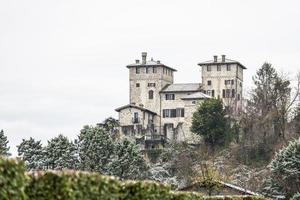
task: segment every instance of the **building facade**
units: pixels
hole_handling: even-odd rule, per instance
[[[177,70],[164,64],[159,61],[147,60],[147,52],[142,52],[142,61],[136,60],[134,64],[127,65],[129,72],[129,83],[130,87],[129,96],[129,104],[115,109],[119,114],[120,134],[136,140],[142,149],[162,148],[167,142],[174,141],[182,141],[191,138],[192,134],[190,128],[192,121],[192,117],[198,106],[203,100],[211,98],[221,98],[226,106],[231,107],[234,105],[234,110],[241,110],[243,72],[241,71],[246,68],[237,61],[226,59],[224,55],[220,60],[214,55],[214,60],[200,63],[199,64],[202,68],[202,83],[185,83],[179,84],[174,83],[174,74]]]

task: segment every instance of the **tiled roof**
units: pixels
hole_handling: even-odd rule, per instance
[[[203,99],[210,98],[212,97],[201,92],[196,92],[194,93],[193,93],[189,95],[187,95],[181,98],[181,99],[185,100],[192,99]]]
[[[214,63],[214,60],[205,61],[205,62],[198,63],[199,66],[206,65],[221,64],[238,64],[244,69],[246,69],[246,67],[239,62],[234,60],[228,59],[226,58],[224,62],[222,62],[222,58],[218,58],[216,63],[215,61]]]
[[[155,115],[156,115],[158,114],[154,112],[145,108],[138,106],[134,104],[130,104],[123,106],[116,109],[114,109],[118,112],[119,112],[124,109],[129,108],[134,108],[144,111],[151,113]]]
[[[164,88],[163,88],[161,92],[187,92],[200,91],[201,87],[201,84],[199,83],[181,83],[179,84],[172,84],[168,85]]]
[[[127,65],[127,68],[133,67],[137,67],[141,66],[139,67],[148,66],[163,66],[167,68],[168,68],[173,71],[178,71],[175,69],[170,67],[163,64],[159,61],[155,61],[152,59],[147,61],[145,62],[147,63],[138,62],[140,63],[135,63]]]

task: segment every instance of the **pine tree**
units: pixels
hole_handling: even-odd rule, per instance
[[[275,157],[272,161],[270,165],[271,177],[267,180],[265,189],[268,193],[277,195],[280,194],[285,195],[288,200],[290,198],[298,192],[300,192],[300,138],[296,140],[291,142],[290,142],[288,146],[277,153]]]
[[[225,110],[223,109],[223,105],[221,100],[217,99],[208,99],[210,100],[205,100],[198,108],[196,112],[193,114],[191,130],[194,133],[199,135],[203,137],[205,142],[213,147],[216,145],[220,144],[224,144],[225,142],[226,135],[228,132],[229,125],[227,121],[228,121],[225,117]]]
[[[44,148],[44,152],[45,160],[44,158],[45,165],[47,169],[59,170],[64,169],[76,169],[78,164],[78,159],[76,155],[76,150],[75,146],[72,142],[68,140],[68,138],[62,135],[59,135],[59,136],[48,141],[48,145]]]
[[[113,141],[109,134],[102,128],[98,126],[94,127],[90,126],[85,126],[81,131],[76,142],[78,147],[78,151],[80,160],[80,169],[82,170],[99,172],[106,175],[107,169],[106,171],[107,163],[108,165],[112,152],[113,154],[114,145]]]
[[[20,156],[23,160],[25,163],[27,170],[38,170],[43,168],[43,150],[42,146],[41,141],[36,141],[32,138],[30,136],[30,139],[28,140],[23,139],[20,145],[17,146],[18,150],[18,156]]]
[[[108,165],[108,173],[111,175],[117,176],[121,178],[122,179],[140,179],[146,177],[148,172],[148,167],[143,157],[143,156],[142,152],[138,149],[138,146],[126,139],[123,140],[118,142],[115,147],[113,156],[110,163]]]
[[[8,146],[8,142],[10,142],[6,139],[8,138],[4,135],[4,131],[2,129],[0,132],[0,156],[10,156],[11,154],[9,152],[10,147]]]

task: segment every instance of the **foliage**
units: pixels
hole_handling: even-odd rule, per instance
[[[58,135],[60,136],[54,138],[49,141],[48,140],[48,144],[44,149],[44,162],[45,168],[48,169],[58,170],[65,169],[76,169],[77,167],[78,161],[76,155],[76,149],[74,144],[68,140],[68,138],[62,135]]]
[[[118,133],[119,121],[111,117],[108,118],[103,121],[103,123],[99,123],[98,126],[103,129],[111,135],[113,139],[116,139],[118,137]]]
[[[26,177],[24,173],[25,170],[23,165],[20,161],[4,158],[0,158],[0,199],[5,200],[24,200],[26,197],[24,190],[26,185]]]
[[[80,162],[80,169],[88,171],[101,172],[99,173],[105,174],[107,170],[106,168],[110,160],[110,157],[114,149],[114,143],[109,134],[99,127],[85,126],[80,132],[80,134],[76,143],[77,143]]]
[[[294,124],[294,128],[295,132],[299,137],[300,135],[300,102],[295,109],[294,112],[294,119],[293,117]]]
[[[272,161],[270,165],[270,169],[271,173],[270,179],[267,181],[265,190],[271,194],[282,194],[289,198],[295,194],[300,192],[300,138],[296,140],[291,142],[290,142],[288,146],[277,153],[275,157]]]
[[[223,109],[223,105],[221,100],[217,99],[208,99],[210,100],[205,100],[198,108],[196,112],[193,114],[191,130],[192,132],[197,134],[203,136],[205,142],[213,147],[216,145],[221,145],[225,143],[225,139],[227,136],[229,128],[229,124],[228,121],[225,116],[225,110]]]
[[[209,196],[211,196],[214,191],[218,191],[219,190],[221,186],[220,181],[220,177],[214,169],[206,163],[201,163],[198,172],[199,170],[198,176],[195,177],[194,181],[199,184],[199,186],[206,188],[208,192]]]
[[[113,151],[113,155],[110,162],[108,164],[108,173],[111,175],[117,176],[122,179],[139,179],[144,178],[148,175],[147,174],[148,167],[143,157],[143,155],[136,145],[131,142],[127,139],[123,139],[125,140],[118,141],[115,146]]]
[[[10,156],[10,155],[9,151],[10,147],[8,147],[8,142],[7,138],[4,134],[4,132],[2,129],[0,132],[0,156]]]
[[[0,199],[7,200],[59,200],[138,200],[142,199],[153,200],[161,199],[168,200],[192,200],[215,199],[240,200],[244,199],[253,200],[264,199],[259,197],[240,196],[238,197],[217,197],[205,198],[198,193],[186,192],[171,192],[169,185],[160,184],[155,182],[143,181],[124,181],[122,182],[115,178],[101,175],[97,173],[92,173],[76,171],[55,171],[31,172],[26,175],[24,173],[24,164],[13,160],[4,159],[0,159]]]
[[[291,199],[292,200],[300,200],[300,193],[297,193],[294,195],[293,196]]]
[[[27,170],[33,170],[42,169],[43,165],[43,150],[42,146],[41,141],[35,141],[33,138],[29,137],[31,138],[27,140],[23,139],[21,143],[17,146],[18,150],[18,156],[20,156],[24,162]]]

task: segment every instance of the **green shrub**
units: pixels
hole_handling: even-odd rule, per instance
[[[122,192],[124,195],[123,199],[126,200],[136,200],[145,199],[149,200],[166,199],[166,200],[170,199],[171,195],[170,194],[170,186],[165,185],[163,184],[159,184],[155,182],[145,181],[127,181],[122,184]]]
[[[26,196],[24,191],[26,183],[26,177],[24,173],[25,171],[23,163],[16,160],[9,159],[5,158],[0,158],[0,199],[3,200],[21,200],[26,199]]]
[[[121,184],[117,179],[110,177],[102,176],[96,173],[91,173],[71,171],[49,171],[47,172],[38,172],[29,174],[31,179],[30,183],[26,189],[26,192],[29,198],[29,199],[48,200],[77,200],[81,199],[94,200],[99,199],[103,200],[110,199],[110,200],[119,199],[122,197],[121,188]]]
[[[147,200],[198,200],[209,199],[216,200],[220,199],[235,200],[258,200],[263,198],[255,197],[227,197],[223,198],[209,197],[203,197],[200,193],[188,192],[172,192],[170,186],[148,181],[121,181],[113,177],[103,176],[99,174],[95,173],[72,171],[58,171],[32,172],[25,175],[24,164],[14,160],[4,159],[0,159],[0,199],[3,200],[142,200],[140,199]]]

